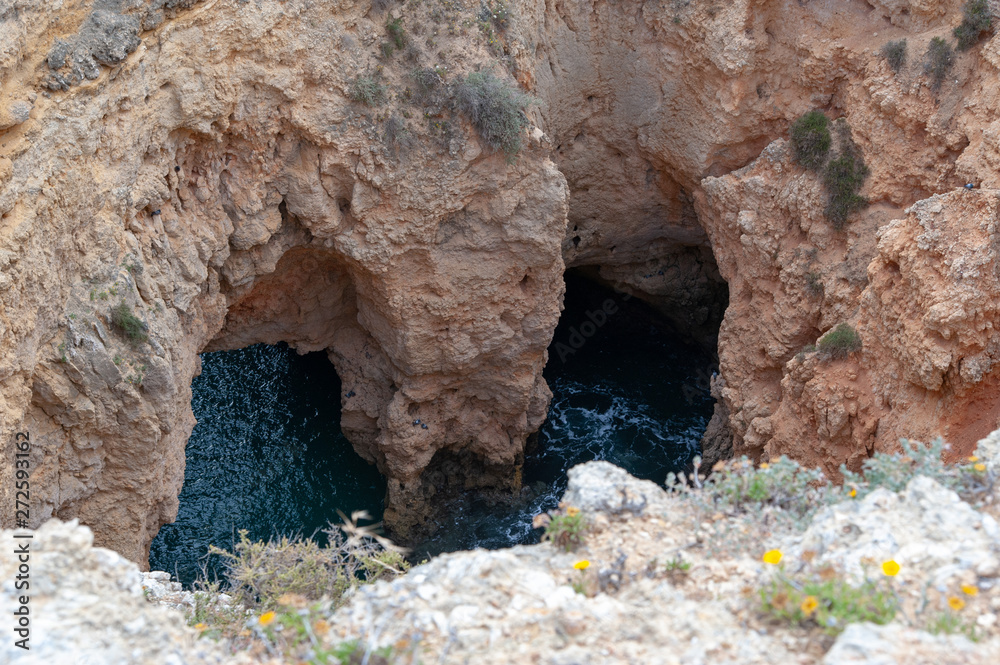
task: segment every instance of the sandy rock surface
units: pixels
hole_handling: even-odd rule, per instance
[[[28,541],[30,549],[29,593],[30,629],[29,650],[19,649],[9,635],[0,644],[0,658],[3,662],[30,665],[135,665],[139,664],[186,665],[216,665],[248,662],[245,658],[226,653],[220,645],[199,639],[198,631],[188,627],[183,613],[153,604],[144,596],[142,579],[136,564],[107,549],[94,547],[92,531],[75,521],[65,522],[50,520],[33,533],[29,541],[13,537],[30,531],[0,531],[0,572],[4,580],[0,597],[0,610],[8,619],[19,606],[18,599],[21,594],[13,585],[20,562],[12,554],[16,546]]]

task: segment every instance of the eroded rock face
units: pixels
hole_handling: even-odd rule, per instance
[[[414,38],[396,61],[382,51],[385,18],[364,1],[266,3],[249,14],[239,0],[65,1],[59,6],[25,0],[0,14],[0,414],[5,428],[29,430],[35,441],[36,516],[81,517],[103,543],[140,561],[153,533],[175,515],[198,352],[283,340],[301,351],[326,350],[344,382],[343,425],[358,451],[389,476],[388,519],[401,535],[418,526],[426,501],[442,486],[516,488],[524,440],[543,420],[549,395],[540,373],[559,308],[563,265],[574,266],[660,307],[684,334],[711,344],[728,294],[712,391],[721,401],[705,444],[712,456],[790,454],[833,475],[904,436],[947,435],[960,455],[997,424],[995,314],[996,220],[993,187],[1000,185],[997,74],[1000,40],[993,38],[960,56],[939,89],[931,87],[921,59],[932,36],[948,36],[961,13],[961,0],[827,4],[769,0],[710,3],[520,2],[500,41],[513,75],[542,102],[529,113],[542,130],[525,133],[525,151],[514,165],[485,151],[470,127],[427,90],[410,100],[413,68],[447,64],[460,72],[496,63],[480,33],[461,31],[458,4],[430,19],[428,7],[407,7],[404,19]],[[783,137],[794,119],[813,107],[840,118],[871,170],[862,193],[874,203],[839,233],[826,222],[822,180],[794,163]],[[840,321],[859,329],[863,352],[833,363],[801,350]],[[110,323],[111,308],[124,301],[148,327],[149,343],[130,344]],[[378,110],[349,101],[350,83],[362,74],[386,83],[390,100]],[[885,41],[908,38],[910,62],[896,74],[877,53]],[[433,32],[441,16],[456,28]]]
[[[0,557],[0,571],[8,582],[0,593],[0,608],[8,617],[21,609],[20,594],[30,593],[26,650],[17,646],[14,639],[5,640],[0,649],[4,661],[40,665],[68,665],[72,663],[93,663],[97,665],[123,665],[127,663],[170,663],[176,665],[233,665],[253,662],[244,654],[234,656],[212,640],[201,639],[198,631],[188,626],[182,613],[149,602],[143,592],[145,583],[135,564],[112,551],[93,546],[94,536],[88,528],[73,521],[50,520],[33,533],[26,531],[0,531],[3,553]],[[13,552],[23,544],[29,548],[30,589],[19,593],[12,584],[20,563]]]
[[[548,102],[542,116],[572,193],[564,254],[568,266],[587,266],[596,275],[665,309],[678,327],[696,336],[726,296],[715,270],[728,286],[728,308],[719,335],[720,375],[711,383],[721,402],[704,441],[706,456],[790,454],[835,476],[841,462],[856,468],[875,448],[893,448],[900,435],[927,438],[940,433],[956,441],[955,455],[998,424],[988,369],[992,366],[988,323],[976,321],[978,309],[961,319],[980,331],[974,344],[938,355],[938,361],[976,378],[915,390],[881,336],[921,310],[876,312],[863,304],[893,298],[900,305],[921,298],[900,279],[891,296],[868,277],[885,264],[877,257],[876,232],[918,201],[965,185],[996,186],[997,164],[995,143],[997,40],[992,38],[959,58],[938,90],[924,73],[925,52],[932,37],[947,37],[961,16],[961,3],[933,1],[831,6],[780,1],[739,2],[716,6],[700,3],[534,3],[539,64],[528,83]],[[874,203],[839,233],[825,220],[826,194],[820,177],[796,165],[782,139],[794,118],[815,107],[847,123],[847,133],[871,170],[862,193]],[[860,329],[867,351],[847,362],[830,365],[808,357],[794,361],[802,349],[842,321]],[[894,73],[878,51],[887,41],[908,39],[908,64]],[[915,364],[928,345],[897,334],[892,341]],[[933,260],[960,261],[964,248],[952,244]],[[930,289],[954,290],[947,269]],[[696,258],[709,243],[717,265]],[[970,428],[970,409],[983,417]],[[956,208],[954,224],[966,223]]]
[[[561,303],[567,184],[538,142],[529,138],[516,164],[484,151],[472,129],[456,117],[445,139],[429,137],[415,123],[410,146],[387,145],[382,119],[409,108],[400,100],[379,111],[349,101],[349,82],[364,72],[383,32],[384,14],[366,18],[370,2],[268,2],[249,13],[239,0],[223,0],[204,7],[168,2],[167,22],[144,26],[138,46],[127,31],[127,57],[80,78],[50,58],[55,39],[79,45],[101,3],[77,2],[43,11],[41,2],[4,17],[3,30],[21,34],[24,49],[4,60],[4,100],[23,92],[34,105],[29,119],[3,134],[0,144],[0,406],[6,459],[13,459],[11,431],[29,431],[32,442],[32,526],[51,516],[77,518],[94,529],[96,542],[141,563],[160,525],[175,518],[184,465],[184,446],[193,425],[189,389],[201,352],[283,340],[301,352],[326,349],[344,382],[343,426],[356,449],[390,478],[386,518],[404,539],[426,516],[426,500],[436,489],[425,474],[436,454],[466,459],[451,481],[516,489],[525,437],[543,421],[550,395],[541,373]],[[111,310],[124,301],[149,341],[131,341],[112,322]],[[391,93],[406,87],[412,60],[379,74]],[[472,45],[461,60],[470,67],[490,61],[485,48]],[[55,93],[36,94],[38,80],[65,80]],[[165,3],[151,2],[125,17],[159,11]],[[414,44],[416,65],[430,57]]]

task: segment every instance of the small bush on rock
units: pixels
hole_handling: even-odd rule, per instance
[[[991,28],[992,16],[988,0],[966,0],[963,9],[963,22],[954,29],[953,33],[957,41],[957,50],[967,50],[977,43],[984,32]]]
[[[925,71],[930,77],[932,81],[932,90],[938,90],[947,76],[954,62],[954,51],[942,37],[935,37],[930,42],[926,54]]]
[[[907,52],[907,42],[906,39],[899,40],[886,43],[881,50],[881,54],[885,59],[894,72],[898,73],[905,65]]]
[[[716,509],[741,512],[759,512],[764,505],[777,507],[799,517],[811,515],[822,504],[814,487],[824,482],[824,475],[819,469],[804,469],[795,461],[784,456],[771,463],[764,463],[755,468],[748,458],[744,456],[739,459],[717,464],[712,475],[706,479],[703,492],[711,498]],[[668,486],[676,484],[676,477],[668,477]]]
[[[348,93],[350,100],[370,106],[377,106],[385,101],[387,92],[386,86],[370,76],[358,76],[351,82]]]
[[[529,124],[525,112],[526,108],[533,103],[533,99],[516,89],[505,81],[488,72],[473,72],[457,84],[454,91],[457,109],[465,114],[476,128],[480,136],[490,149],[504,152],[510,160],[514,159],[522,147],[522,131]]]
[[[902,452],[886,453],[878,451],[862,465],[862,474],[854,473],[842,465],[840,470],[844,478],[844,489],[856,498],[862,498],[877,488],[883,488],[895,492],[903,490],[914,477],[922,475],[931,478],[943,486],[956,491],[966,501],[974,503],[977,498],[989,496],[997,480],[976,457],[972,457],[959,464],[945,464],[942,459],[946,446],[942,438],[938,437],[927,445],[901,438]]]
[[[768,585],[760,590],[761,608],[764,613],[778,620],[805,626],[813,625],[821,628],[830,635],[838,635],[850,623],[868,622],[883,625],[892,620],[898,609],[898,602],[894,593],[882,579],[877,582],[867,580],[859,586],[853,586],[831,569],[826,569],[812,575],[798,574],[794,580],[779,571]]]
[[[113,326],[128,337],[130,341],[135,343],[148,341],[147,326],[141,319],[134,315],[130,307],[123,301],[111,310],[111,322]]]
[[[821,111],[815,110],[803,115],[794,122],[791,128],[791,142],[796,160],[805,167],[812,170],[818,170],[824,163],[831,146],[832,141],[828,126],[830,121]]]
[[[851,353],[862,350],[862,341],[855,329],[846,323],[840,323],[832,330],[819,339],[817,343],[817,350],[830,358],[840,359],[845,358]]]
[[[401,50],[406,45],[407,41],[406,35],[403,26],[403,18],[390,19],[386,23],[386,30],[392,42],[396,49]]]
[[[544,527],[545,531],[542,537],[542,541],[549,541],[568,552],[574,550],[581,545],[587,530],[587,522],[581,511],[574,507],[567,507],[564,513],[544,513],[535,518],[535,528]]]
[[[363,513],[355,513],[344,525],[328,529],[329,545],[323,548],[311,539],[285,537],[267,542],[250,540],[245,530],[239,531],[239,541],[231,552],[212,546],[209,553],[223,557],[227,564],[226,576],[233,596],[246,607],[275,608],[283,595],[293,594],[314,602],[328,595],[336,604],[347,590],[359,584],[401,574],[409,568],[403,557],[403,551],[384,538],[375,534],[371,527],[358,526],[357,521],[368,517]]]
[[[827,218],[836,230],[842,230],[851,214],[866,207],[869,203],[866,198],[858,194],[870,171],[857,153],[845,152],[828,163],[824,172],[824,183],[827,189],[828,203],[825,211]]]

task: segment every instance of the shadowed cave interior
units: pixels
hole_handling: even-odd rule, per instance
[[[640,300],[615,291],[571,269],[566,275],[565,307],[550,347],[545,377],[554,395],[547,419],[538,433],[529,440],[523,471],[523,490],[514,497],[458,489],[460,455],[438,453],[427,472],[440,491],[437,497],[436,533],[414,547],[411,558],[417,561],[444,552],[479,547],[496,548],[538,541],[542,532],[530,528],[533,515],[556,507],[570,467],[594,459],[605,459],[640,477],[663,483],[668,472],[688,467],[713,410],[708,383],[714,367],[713,352],[685,342],[658,312]],[[202,354],[203,372],[193,381],[192,407],[198,422],[186,446],[187,465],[177,521],[162,527],[150,550],[150,569],[170,571],[187,586],[202,574],[214,579],[224,571],[219,556],[207,557],[209,544],[230,549],[243,528],[252,540],[299,535],[325,542],[323,531],[331,521],[338,522],[337,511],[367,510],[376,521],[381,517],[386,486],[383,477],[357,454],[340,430],[341,382],[324,352],[299,355],[285,344],[257,346]]]

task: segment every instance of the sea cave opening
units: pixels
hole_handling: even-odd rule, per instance
[[[229,550],[244,528],[251,540],[300,535],[325,543],[324,530],[330,521],[338,522],[337,511],[366,510],[376,521],[381,515],[386,486],[384,476],[358,455],[341,430],[341,381],[325,352],[299,354],[282,342],[274,345],[258,344],[237,350],[202,353],[202,373],[192,381],[192,408],[198,421],[187,443],[185,478],[176,522],[162,526],[150,549],[150,570],[167,570],[188,585],[206,571],[211,578],[222,572],[220,557],[206,557],[210,544]]]
[[[613,289],[576,269],[566,272],[565,307],[551,343],[544,375],[553,393],[547,420],[531,439],[525,454],[522,493],[512,497],[480,492],[449,494],[436,514],[436,530],[413,548],[413,560],[461,549],[502,547],[538,541],[542,532],[531,528],[533,515],[557,507],[571,466],[592,460],[607,460],[640,477],[663,484],[668,472],[689,467],[714,408],[708,385],[716,362],[712,351],[678,334],[663,315],[644,301]],[[244,528],[252,540],[299,535],[325,542],[324,528],[338,520],[337,511],[366,510],[376,521],[381,517],[386,488],[384,476],[357,454],[340,429],[342,384],[326,353],[298,354],[285,344],[258,344],[238,350],[202,353],[202,373],[192,382],[192,407],[198,421],[186,448],[187,465],[177,521],[161,529],[150,550],[150,569],[169,571],[187,585],[202,574],[221,575],[222,560],[206,556],[210,544],[229,549]],[[430,466],[446,474],[448,463],[462,463],[442,456]]]

